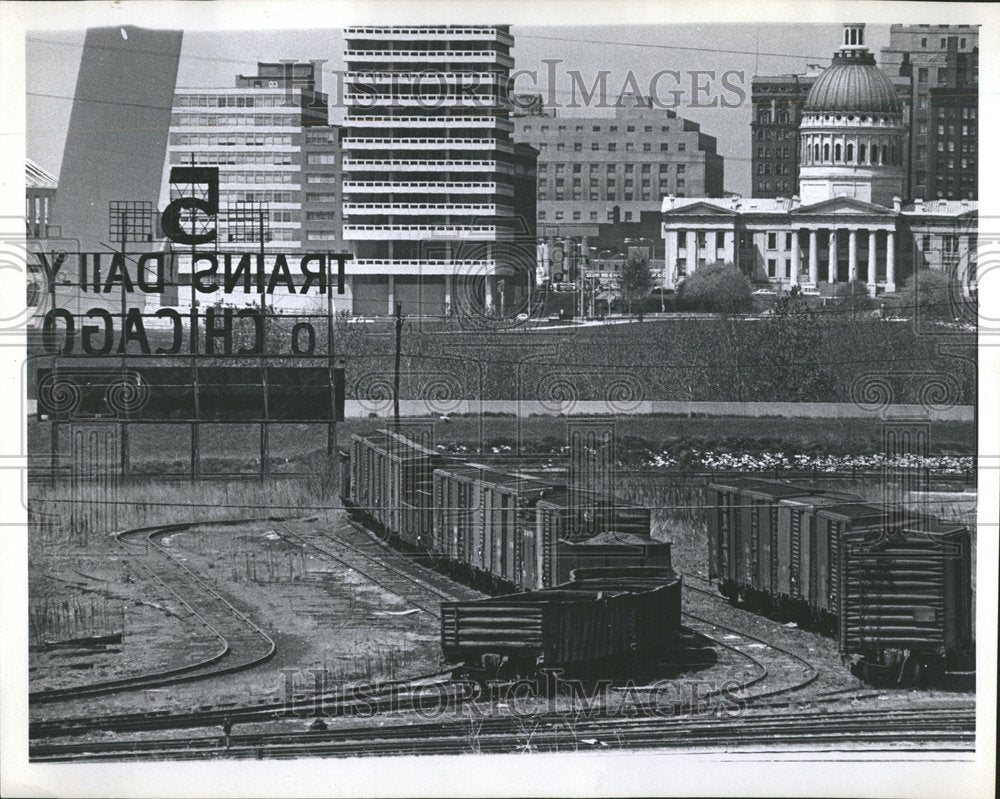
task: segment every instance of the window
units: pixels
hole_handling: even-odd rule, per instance
[[[777,264],[776,259],[771,258],[767,260],[768,268],[768,278],[775,278],[777,270],[775,265]]]
[[[630,132],[635,132],[635,126],[633,125],[629,125],[626,127],[626,131],[632,133]]]
[[[307,211],[306,217],[307,221],[335,221],[337,215],[332,211]]]
[[[582,151],[582,143],[578,142],[574,144],[574,151],[578,152]]]
[[[597,142],[593,142],[591,145],[591,150],[594,151],[598,151],[600,148],[600,144]]]
[[[663,152],[668,152],[669,150],[669,144],[664,142],[660,144],[660,151]]]
[[[618,131],[618,127],[616,125],[612,125],[609,127],[609,131],[612,132],[616,132]]]
[[[685,188],[685,180],[681,178],[677,179],[676,183],[678,190]]]
[[[541,132],[548,132],[549,128],[549,126],[547,125],[542,125],[541,128]]]
[[[558,131],[560,132],[564,132],[566,129],[566,125],[559,125],[558,127]]]
[[[834,161],[842,161],[842,147],[840,143],[835,144],[835,152]]]
[[[580,221],[581,219],[581,212],[577,210],[578,211],[573,211],[573,220],[576,221]]]
[[[866,163],[866,144],[863,143],[859,145],[859,163]]]
[[[546,211],[542,210],[540,210],[537,215],[539,220],[543,220],[546,219]]]
[[[632,212],[630,211],[625,211],[624,214],[624,221],[628,222],[632,221]]]
[[[643,151],[646,152],[650,152],[652,149],[652,144],[647,142],[643,144]]]
[[[677,144],[677,148],[678,152],[685,152],[686,150],[686,143],[682,142]]]
[[[575,126],[575,132],[581,132],[585,129],[583,125],[579,125]]]
[[[668,125],[664,125],[666,126],[661,126],[661,132],[665,133],[670,131],[670,129]]]
[[[686,169],[686,165],[684,164],[677,164],[677,166],[676,170],[678,175],[683,174],[685,173]]]
[[[572,170],[575,173],[579,173],[583,170],[581,164],[574,164]]]
[[[926,49],[928,41],[926,37],[925,37],[921,39],[921,47]]]
[[[653,126],[651,125],[647,125],[645,126],[644,127],[644,132],[649,133],[653,132]],[[962,45],[964,48],[964,40],[961,41],[963,41],[963,45]]]
[[[633,164],[625,164],[624,169],[625,173],[629,173],[629,174],[633,172],[634,166]]]
[[[937,74],[937,78],[938,84],[945,84],[947,81],[947,72],[946,68],[939,68]]]
[[[625,150],[631,152],[634,148],[634,144],[631,142],[626,142],[625,146]]]
[[[608,144],[608,151],[611,152],[616,151],[616,143],[612,142]]]
[[[777,248],[777,234],[773,232],[769,232],[767,235],[767,247],[769,250],[773,250]]]
[[[848,143],[846,146],[846,160],[849,162],[853,162],[854,156],[854,147],[853,143]]]
[[[558,142],[556,146],[557,151],[563,151],[565,148],[565,143],[561,142]]]
[[[940,37],[940,48],[945,50],[946,46],[946,39],[942,37],[941,39]]]
[[[918,68],[918,83],[926,83],[928,80],[928,68],[924,67]]]
[[[592,131],[595,132],[600,132],[601,129],[599,125],[596,125],[592,127]]]
[[[563,220],[564,216],[564,212],[560,210],[555,212],[555,219],[558,221]]]
[[[607,164],[606,167],[606,171],[609,173],[614,173],[615,171],[615,165],[613,164]]]

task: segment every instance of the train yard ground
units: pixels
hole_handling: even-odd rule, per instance
[[[315,754],[396,753],[446,751],[539,751],[702,742],[705,746],[800,745],[824,725],[820,717],[841,720],[828,730],[827,744],[848,745],[851,712],[868,719],[898,716],[899,736],[881,743],[896,747],[952,746],[965,752],[973,745],[974,694],[958,691],[870,688],[849,675],[832,638],[731,606],[707,582],[704,528],[697,515],[698,487],[707,477],[695,470],[689,483],[636,481],[615,486],[622,494],[653,508],[653,535],[673,542],[674,567],[684,575],[683,629],[677,658],[635,678],[636,687],[619,685],[598,696],[588,682],[581,695],[498,694],[464,702],[440,663],[439,603],[480,595],[392,548],[348,519],[318,469],[314,475],[261,483],[245,478],[198,483],[142,481],[119,487],[112,530],[151,528],[124,537],[93,529],[83,536],[67,532],[66,494],[37,484],[29,488],[36,514],[31,541],[32,648],[30,656],[32,704],[32,757],[52,760],[151,757],[282,757]],[[877,441],[877,429],[857,420],[677,419],[622,419],[622,433],[660,442],[682,434],[687,442],[737,435],[799,446],[808,439],[862,450],[861,441]],[[474,452],[482,419],[461,417],[435,423],[435,441]],[[566,422],[557,418],[499,419],[540,448],[555,445]],[[957,455],[970,450],[972,427],[961,423],[938,423],[932,427],[932,449]],[[974,516],[975,496],[959,486],[934,500]],[[321,729],[315,726],[315,674],[325,673]],[[220,725],[226,717],[237,719],[230,751],[221,743]],[[74,689],[121,680],[119,689],[72,696]],[[312,454],[289,451],[289,465],[315,467]],[[342,686],[373,683],[372,695],[360,700]],[[143,448],[150,463],[165,456],[154,439]],[[355,420],[339,433],[372,428],[376,421]],[[861,736],[862,724],[855,722],[857,744],[880,745]],[[280,713],[289,699],[298,703],[290,716]],[[191,522],[181,530],[156,527]],[[724,726],[744,723],[742,734]]]

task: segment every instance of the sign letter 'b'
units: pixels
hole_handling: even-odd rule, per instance
[[[172,241],[179,244],[196,245],[215,241],[217,232],[215,228],[202,233],[186,232],[181,227],[181,213],[185,210],[199,211],[214,218],[219,211],[219,171],[217,167],[192,167],[172,167],[170,173],[170,185],[178,184],[207,185],[207,199],[190,196],[180,197],[172,201],[162,212],[161,225],[164,235]]]

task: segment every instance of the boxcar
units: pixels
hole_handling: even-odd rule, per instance
[[[749,599],[767,590],[768,595],[789,596],[791,592],[790,554],[791,550],[790,528],[779,523],[778,504],[782,499],[815,494],[816,490],[783,483],[755,479],[737,478],[723,483],[713,483],[708,488],[710,557],[714,554],[714,569],[710,560],[710,578],[720,580],[720,591],[728,597]]]
[[[539,665],[564,668],[569,671],[600,667],[608,670],[605,674],[634,662],[663,658],[680,624],[680,580],[671,569],[641,569],[629,576],[630,569],[581,569],[572,581],[552,588],[466,602],[442,603],[441,644],[445,659],[465,666],[456,670],[459,675],[508,676],[532,674]],[[497,656],[504,665],[488,674],[485,665],[489,656]]]
[[[865,680],[900,682],[935,677],[947,669],[968,669],[974,663],[970,539],[968,528],[920,516],[900,526],[847,532],[841,542],[841,595],[839,639],[841,654],[852,661],[852,670]]]
[[[820,532],[817,517],[818,510],[825,507],[842,506],[848,502],[860,502],[860,498],[849,494],[827,493],[812,493],[807,495],[790,497],[780,501],[777,506],[777,526],[779,545],[776,558],[772,558],[772,575],[788,573],[788,593],[772,591],[771,596],[777,596],[793,610],[809,620],[831,627],[835,622],[835,612],[829,608],[828,600],[831,564],[830,545],[827,537]],[[769,589],[766,580],[762,589]],[[772,578],[769,586],[775,586]]]

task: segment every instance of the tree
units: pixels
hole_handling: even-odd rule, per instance
[[[834,290],[835,303],[837,312],[846,315],[864,312],[870,310],[874,304],[872,299],[869,295],[867,285],[863,281],[855,280],[847,283],[838,283]]]
[[[631,255],[623,266],[621,274],[621,290],[629,313],[632,314],[635,303],[644,301],[653,285],[654,279],[649,264],[648,258],[637,255]]]
[[[752,287],[748,278],[730,264],[717,263],[701,267],[685,279],[678,291],[679,297],[686,306],[696,309],[732,314],[749,311],[752,304]]]
[[[944,271],[931,268],[923,268],[908,279],[898,301],[900,313],[928,319],[951,320],[958,314],[957,308],[962,297],[961,287]]]

